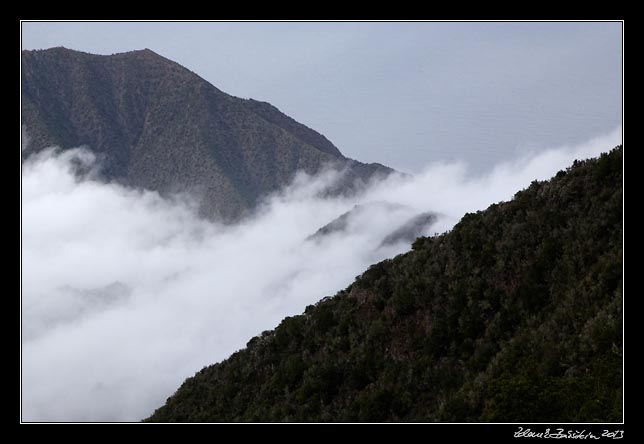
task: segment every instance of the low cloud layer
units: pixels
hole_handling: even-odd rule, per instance
[[[323,198],[319,192],[333,177],[332,173],[316,179],[300,175],[290,188],[268,199],[254,218],[229,227],[199,219],[188,196],[163,199],[155,193],[137,191],[95,180],[96,159],[86,150],[45,151],[23,163],[22,194],[22,407],[23,421],[138,421],[163,404],[184,379],[205,366],[220,361],[242,347],[252,337],[279,324],[283,317],[301,313],[305,307],[342,289],[371,264],[409,249],[409,243],[382,241],[415,216],[427,212],[438,215],[423,230],[428,235],[448,230],[467,212],[484,209],[492,203],[507,200],[533,180],[547,179],[576,159],[592,157],[621,143],[621,129],[577,147],[564,147],[500,164],[487,175],[471,177],[465,164],[433,164],[413,178],[395,177],[372,185],[355,198]],[[325,236],[306,240],[319,229],[358,204],[362,205],[339,230]]]

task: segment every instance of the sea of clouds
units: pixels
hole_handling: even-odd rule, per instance
[[[621,127],[609,134],[578,146],[556,148],[508,160],[483,175],[470,175],[466,163],[435,163],[414,177],[394,176],[373,184],[354,197],[325,197],[320,191],[337,177],[332,171],[317,177],[299,175],[290,187],[268,198],[254,216],[234,225],[223,225],[199,218],[194,199],[184,194],[162,199],[156,192],[135,190],[98,180],[99,164],[90,151],[49,149],[22,161],[22,214],[21,383],[22,421],[137,421],[148,416],[190,376],[205,366],[223,360],[257,334],[277,326],[284,317],[301,313],[305,307],[346,287],[371,264],[410,250],[409,242],[381,246],[381,240],[414,215],[430,211],[440,216],[423,234],[445,233],[464,215],[511,197],[534,180],[546,180],[578,159],[593,157],[621,143]],[[345,229],[313,241],[306,238],[357,204],[392,203],[401,205],[368,205],[351,216]]]

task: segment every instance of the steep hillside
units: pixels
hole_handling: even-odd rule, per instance
[[[147,421],[446,421],[549,422],[621,421],[622,415],[622,275],[623,225],[622,214],[622,150],[621,146],[597,159],[578,162],[549,181],[535,182],[509,202],[492,205],[485,211],[466,215],[448,234],[416,240],[410,252],[372,266],[348,288],[307,308],[304,314],[284,319],[276,329],[249,340],[247,347],[220,363],[204,368],[180,387]]]
[[[22,123],[28,137],[24,157],[53,145],[68,148],[85,145],[103,158],[105,178],[131,186],[147,188],[161,192],[187,191],[203,197],[203,214],[233,220],[251,210],[262,196],[289,183],[299,169],[313,174],[328,163],[347,170],[347,175],[337,192],[345,192],[359,182],[380,174],[388,174],[392,170],[377,164],[365,164],[345,158],[335,146],[322,135],[288,117],[270,104],[237,98],[226,94],[187,69],[147,49],[108,56],[96,55],[60,48],[22,52]]]

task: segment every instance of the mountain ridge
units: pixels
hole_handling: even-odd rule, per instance
[[[54,144],[65,149],[85,145],[104,159],[103,177],[128,186],[145,188],[165,193],[187,191],[202,197],[202,214],[232,221],[249,214],[262,197],[288,184],[299,170],[314,175],[329,165],[346,172],[340,191],[350,191],[377,176],[389,174],[394,171],[379,164],[365,164],[347,158],[324,136],[284,114],[271,104],[250,99],[242,99],[227,94],[188,69],[148,49],[105,55],[98,55],[58,47],[44,50],[25,50],[21,52],[22,123],[28,137],[23,152],[24,158]]]

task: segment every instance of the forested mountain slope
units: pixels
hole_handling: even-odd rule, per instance
[[[622,147],[617,148],[597,159],[578,162],[549,181],[535,182],[508,202],[491,205],[487,210],[467,215],[448,233],[435,237],[416,239],[410,252],[372,266],[348,288],[307,308],[304,314],[284,319],[276,329],[251,339],[245,348],[221,363],[204,368],[180,387],[147,421],[383,421],[606,422],[622,420],[622,269],[623,233]]]

